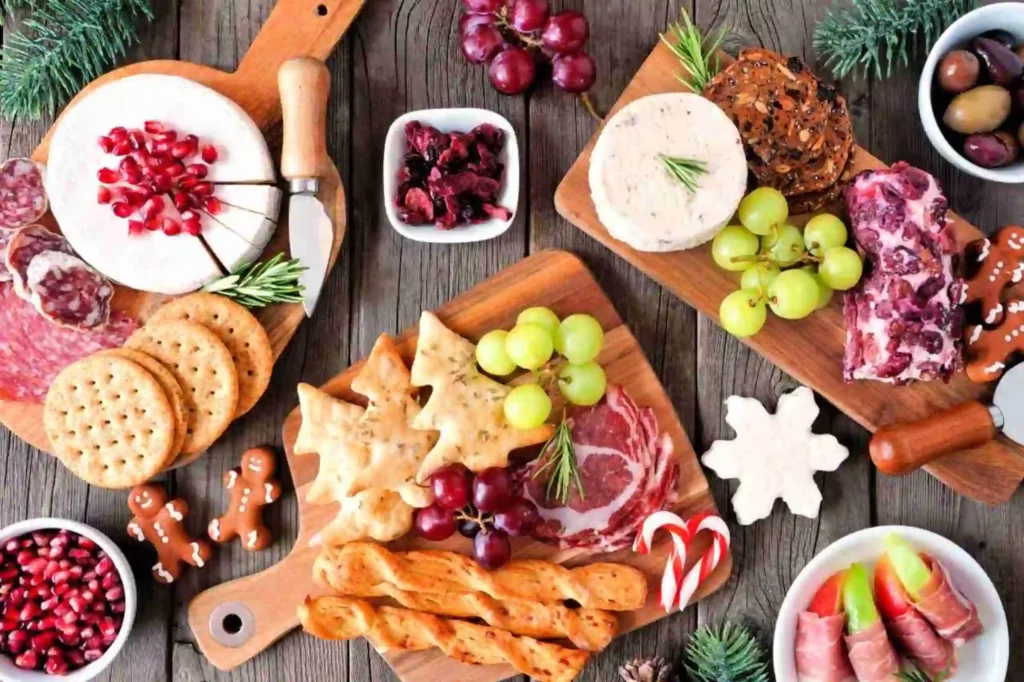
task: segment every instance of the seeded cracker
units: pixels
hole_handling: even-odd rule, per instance
[[[127,488],[144,482],[159,472],[174,455],[175,418],[165,393],[156,379],[139,365],[124,358],[94,354],[67,367],[55,379],[48,392],[44,408],[44,427],[57,457],[77,476],[91,484],[107,488]]]
[[[507,466],[509,453],[513,450],[545,442],[552,434],[554,427],[548,424],[529,430],[516,429],[506,422],[503,411],[504,400],[512,389],[478,372],[475,356],[475,345],[445,327],[433,313],[424,312],[420,320],[418,344],[412,370],[412,385],[417,386],[431,386],[433,391],[426,405],[413,421],[414,428],[440,430],[440,439],[421,466],[416,480],[423,482],[433,473],[448,464],[461,463],[473,471],[479,472],[486,468]]]

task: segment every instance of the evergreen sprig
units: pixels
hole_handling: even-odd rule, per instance
[[[48,0],[44,5],[32,0],[4,0],[4,10],[31,6],[34,12],[24,22],[24,30],[9,36],[0,52],[0,117],[35,119],[44,114],[51,115],[84,86],[121,59],[136,41],[140,21],[154,19],[149,0]]]
[[[765,654],[759,642],[747,628],[726,622],[719,630],[704,625],[692,635],[685,650],[685,668],[694,682],[769,682],[769,673]]]
[[[880,78],[889,77],[897,63],[907,65],[911,56],[917,54],[922,48],[929,49],[940,34],[959,17],[976,6],[978,0],[852,0],[848,7],[830,12],[814,32],[813,43],[816,51],[838,80],[855,71]]]

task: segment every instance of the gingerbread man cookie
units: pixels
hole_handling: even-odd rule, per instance
[[[212,556],[212,549],[207,542],[191,538],[182,524],[188,513],[188,504],[181,498],[168,501],[164,487],[154,484],[136,486],[129,494],[128,506],[134,516],[126,527],[130,536],[140,542],[149,542],[156,549],[158,560],[151,570],[156,581],[171,584],[180,577],[184,563],[201,569]]]
[[[268,548],[273,542],[273,537],[263,523],[261,508],[276,501],[281,496],[281,487],[273,477],[276,468],[274,452],[265,446],[248,449],[243,455],[241,466],[225,473],[224,486],[232,493],[227,514],[211,521],[208,528],[209,537],[219,543],[227,542],[237,537],[241,538],[243,547],[251,552]]]
[[[992,381],[1000,377],[1007,366],[1008,358],[1016,352],[1024,350],[1024,301],[1015,300],[1008,302],[1006,307],[1007,313],[1001,324],[993,329],[985,329],[980,325],[969,328],[966,332],[968,361],[965,370],[969,378],[974,382],[981,383]]]
[[[1004,316],[1005,310],[1001,300],[1001,295],[1005,288],[1021,281],[1024,276],[1024,227],[1008,226],[999,230],[990,240],[980,240],[980,251],[977,257],[980,266],[978,270],[964,285],[965,303],[980,302],[982,318],[985,324],[991,325],[1000,323]]]

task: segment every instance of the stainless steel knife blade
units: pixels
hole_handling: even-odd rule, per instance
[[[1009,438],[1019,444],[1024,444],[1024,362],[1017,365],[1004,374],[997,385],[993,398],[993,406],[999,414],[993,414],[995,425]],[[1000,424],[997,416],[1001,418],[1003,424]]]
[[[291,181],[291,194],[289,202],[289,243],[292,257],[298,258],[303,266],[307,268],[299,277],[299,283],[304,287],[302,292],[305,315],[311,316],[321,293],[328,267],[333,238],[333,225],[318,196],[319,183],[317,179],[301,178]]]

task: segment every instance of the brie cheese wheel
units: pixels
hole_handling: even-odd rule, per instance
[[[218,185],[215,189],[214,196],[228,206],[265,216],[276,224],[279,215],[282,196],[282,190],[272,185],[262,185],[251,184],[247,185]]]
[[[257,260],[263,250],[265,243],[253,244],[231,230],[214,218],[208,215],[204,215],[202,221],[202,229],[201,236],[215,257],[228,272],[233,271],[243,264],[247,264]]]
[[[242,209],[226,204],[222,204],[222,208],[215,215],[205,214],[203,218],[209,218],[213,220],[203,220],[204,229],[203,236],[205,237],[205,226],[212,222],[218,223],[251,244],[257,245],[261,250],[268,243],[278,225],[268,216]],[[220,198],[220,188],[215,188],[214,197]]]
[[[102,168],[117,168],[119,157],[104,153],[96,141],[99,136],[107,134],[112,127],[143,128],[146,120],[160,121],[182,134],[197,134],[201,144],[215,145],[219,159],[209,166],[208,180],[215,182],[257,183],[274,181],[276,176],[270,152],[258,127],[238,105],[210,88],[180,77],[148,74],[129,77],[101,86],[66,111],[59,120],[50,145],[45,184],[53,213],[61,230],[79,256],[103,274],[124,285],[141,290],[169,294],[190,292],[223,274],[200,240],[186,235],[167,236],[158,231],[129,236],[127,220],[113,215],[110,206],[97,203],[97,171]]]
[[[599,219],[612,236],[641,251],[670,251],[692,248],[712,239],[732,218],[746,190],[748,169],[738,129],[715,104],[698,95],[687,93],[653,95],[635,101],[618,112],[605,126],[592,153],[589,174],[591,193]],[[696,177],[698,188],[692,193],[670,173],[661,159],[661,155],[705,162],[707,172]]]

